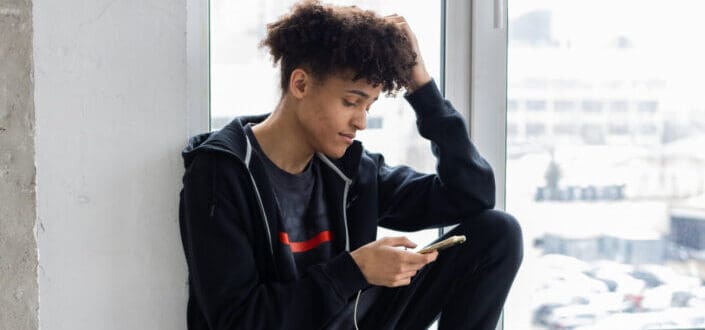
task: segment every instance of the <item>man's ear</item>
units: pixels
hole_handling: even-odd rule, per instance
[[[311,87],[312,80],[310,75],[304,70],[300,68],[295,68],[292,72],[290,76],[289,87],[289,92],[294,98],[298,99],[302,99],[309,91]]]

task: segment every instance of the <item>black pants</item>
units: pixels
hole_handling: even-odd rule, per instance
[[[380,286],[372,286],[362,291],[357,312],[359,330],[378,329],[426,329],[439,317],[438,330],[459,329],[495,329],[508,293],[523,258],[523,248],[521,227],[515,218],[504,212],[493,210],[488,210],[466,220],[433,243],[454,235],[466,235],[467,239],[465,243],[440,251],[437,260],[423,267],[413,278],[409,285],[391,288]],[[355,329],[351,318],[356,295],[337,318],[327,327],[331,329]]]

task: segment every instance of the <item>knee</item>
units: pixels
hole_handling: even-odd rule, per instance
[[[493,241],[499,258],[503,259],[518,268],[523,258],[523,235],[521,226],[518,220],[510,214],[499,210],[488,210],[482,212],[477,219],[483,223],[482,228],[486,230],[486,233],[474,233],[476,234],[485,235]]]

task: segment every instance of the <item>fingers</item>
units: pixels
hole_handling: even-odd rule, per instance
[[[405,236],[397,236],[393,237],[384,237],[378,240],[383,245],[395,247],[401,246],[409,248],[416,248],[417,244],[412,241]],[[438,250],[433,250],[433,251],[423,254],[418,253],[410,251],[398,251],[403,254],[405,258],[412,260],[422,260],[427,259],[430,261],[434,261],[438,254]]]
[[[410,284],[411,280],[411,279],[417,272],[417,270],[412,270],[400,273],[399,273],[390,280],[392,281],[388,284],[392,287],[406,285]]]
[[[393,287],[406,285],[410,284],[412,277],[416,275],[418,271],[419,270],[412,270],[410,271],[409,271],[397,274],[391,281],[389,284],[389,286]]]
[[[384,20],[388,21],[401,24],[402,23],[406,23],[406,19],[402,16],[395,14],[391,14],[393,15],[384,16],[383,19],[386,19]]]
[[[405,254],[404,256],[405,260],[404,260],[406,264],[416,265],[420,265],[422,266],[431,262],[435,261],[438,255],[438,251],[434,250],[434,251],[425,254],[415,253],[417,252],[399,251]]]
[[[409,285],[411,281],[411,279],[416,273],[416,271],[412,272],[410,272],[403,274],[401,274],[394,279],[390,284],[391,287],[393,287]]]
[[[396,287],[409,285],[411,281],[411,278],[407,278],[405,279],[404,279],[392,282],[389,286],[390,287]]]
[[[432,261],[435,261],[437,258],[439,253],[438,250],[432,250],[432,251],[425,254],[422,254]]]
[[[408,251],[397,251],[400,253],[401,263],[405,267],[411,267],[415,269],[418,269],[431,262],[435,261],[438,255],[438,252],[434,250],[434,251],[430,253],[422,254],[416,252]]]
[[[403,246],[409,248],[414,248],[418,245],[404,236],[398,236],[396,237],[384,237],[382,240],[384,241],[385,245],[394,246],[394,247],[399,246]]]
[[[397,14],[393,14],[384,17],[383,16],[384,20],[395,24],[396,27],[400,29],[405,33],[408,38],[415,38],[415,36],[411,30],[411,29],[408,23],[404,17]]]
[[[401,280],[409,278],[414,276],[418,271],[419,270],[414,270],[402,273],[398,274],[396,280]]]

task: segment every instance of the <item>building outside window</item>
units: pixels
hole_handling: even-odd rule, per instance
[[[705,101],[701,89],[705,68],[702,64],[705,48],[699,41],[705,24],[700,17],[702,3],[693,0],[657,1],[648,2],[629,0],[588,2],[582,1],[509,1],[507,98],[546,99],[555,109],[546,116],[524,116],[519,112],[507,111],[507,122],[528,128],[515,139],[508,139],[506,162],[506,209],[522,222],[526,243],[524,261],[505,309],[505,329],[692,329],[705,327],[705,150]],[[537,135],[539,122],[549,124],[552,132],[543,139],[522,139],[522,135]],[[579,100],[578,112],[565,115],[574,108],[568,100]],[[551,85],[550,81],[574,81],[561,87]],[[565,138],[555,138],[571,133],[576,126],[575,134]]]

